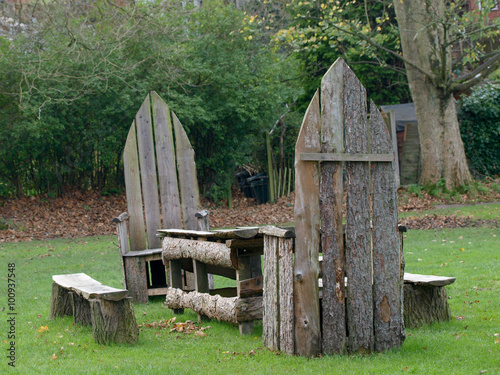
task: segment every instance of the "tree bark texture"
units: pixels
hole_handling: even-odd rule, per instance
[[[406,63],[406,70],[412,98],[414,102],[418,125],[422,158],[422,170],[420,180],[420,184],[435,183],[444,177],[448,188],[458,185],[470,184],[472,180],[468,167],[462,140],[460,133],[453,94],[449,87],[452,74],[451,65],[452,61],[451,52],[451,45],[445,49],[443,45],[448,42],[445,32],[439,25],[433,27],[439,17],[443,15],[445,7],[445,0],[405,0],[403,1],[393,1],[400,30],[401,43],[404,57],[430,74],[432,78]]]
[[[405,326],[411,328],[415,328],[435,322],[451,320],[451,314],[448,302],[446,288],[445,286],[438,287],[408,284],[404,284],[404,318]]]
[[[188,258],[195,259],[201,262],[208,264],[226,267],[227,268],[234,268],[231,258],[231,249],[224,243],[183,239],[179,238],[165,237],[163,240],[163,256],[164,260]]]
[[[61,287],[56,283],[52,283],[52,289],[49,319],[53,319],[58,317],[69,316],[73,315],[73,300],[71,294],[67,289]]]
[[[135,317],[131,298],[126,298],[120,301],[111,301],[100,299],[90,299],[90,304],[93,333],[95,342],[99,344],[116,343],[121,343],[132,344],[138,342],[139,329]]]
[[[374,337],[373,332],[372,264],[371,253],[369,191],[369,166],[367,162],[346,162],[346,185],[347,195],[346,218],[346,269],[348,281],[347,288],[347,299],[348,345],[350,352],[369,352],[373,350]],[[366,94],[365,89],[349,67],[345,67],[343,74],[344,83],[345,151],[350,154],[363,153],[368,153]]]
[[[76,293],[71,293],[73,300],[73,309],[74,323],[82,325],[92,325],[91,314],[91,310],[89,301]]]
[[[401,286],[402,281],[400,263],[398,217],[397,184],[394,173],[395,163],[374,163],[371,176],[372,186],[372,235],[373,279],[374,321],[374,350],[379,351],[386,351],[394,347],[401,346],[405,338],[404,322],[401,312],[402,291]],[[381,115],[373,102],[371,102],[370,115],[370,141],[372,153],[388,154],[393,152],[390,141],[390,137]]]
[[[177,288],[168,288],[166,299],[166,305],[172,309],[178,309],[189,308],[199,314],[205,315],[209,318],[233,323],[262,319],[262,297],[256,297],[241,299],[237,297],[232,298],[222,297],[218,295],[212,296],[207,293],[203,293],[191,292],[187,293]]]

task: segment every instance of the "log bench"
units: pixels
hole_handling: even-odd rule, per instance
[[[139,330],[135,317],[132,302],[127,290],[114,288],[104,285],[84,273],[53,275],[52,293],[49,319],[65,316],[74,316],[74,324],[92,325],[94,339],[97,344],[106,344],[111,342],[132,344],[138,341]]]
[[[450,285],[455,281],[455,277],[445,277],[404,273],[404,295],[403,299],[404,305],[404,318],[405,326],[411,328],[417,328],[423,325],[434,322],[451,320],[451,316],[446,289],[445,285]]]

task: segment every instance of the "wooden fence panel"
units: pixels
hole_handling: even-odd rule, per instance
[[[364,352],[373,350],[373,313],[371,248],[369,206],[369,164],[365,162],[346,162],[347,189],[346,228],[346,253],[347,287],[347,317],[349,337],[348,342],[350,352]],[[366,94],[365,89],[349,67],[344,68],[344,91],[345,147],[346,154],[368,153]]]
[[[144,209],[146,213],[146,226],[148,242],[148,248],[157,248],[161,247],[160,241],[156,236],[156,231],[161,228],[158,186],[155,157],[153,134],[151,123],[150,100],[148,95],[140,108],[136,116],[137,136],[140,159],[139,157],[144,205]]]
[[[343,180],[343,162],[322,162],[321,167],[320,198],[321,204],[321,245],[323,256],[323,289],[322,312],[323,323],[322,328],[322,338],[323,354],[339,354],[345,352],[347,339],[345,313],[346,315],[344,276],[345,278],[345,259],[342,222]],[[332,66],[322,79],[321,88],[322,153],[343,153],[344,91],[343,72],[346,65],[344,61],[339,59]]]
[[[125,185],[127,186],[126,193],[129,215],[129,228],[130,250],[143,250],[147,248],[145,232],[145,227],[143,211],[143,204],[141,190],[141,185],[138,154],[137,147],[137,141],[135,121],[134,120],[128,134],[123,157],[124,165]]]
[[[295,151],[295,167],[296,171],[295,190],[295,231],[296,229],[294,284],[295,316],[295,343],[297,354],[310,357],[321,353],[321,335],[319,305],[319,289],[318,285],[320,236],[319,238],[320,220],[319,197],[319,162],[305,162],[300,160],[300,153],[305,152],[320,152],[320,129],[321,125],[319,101],[319,93],[317,91],[306,112],[297,141]]]
[[[396,183],[394,171],[394,163],[374,163],[372,170],[372,207],[373,271],[374,279],[373,284],[375,351],[385,351],[402,344],[405,336],[401,312],[401,297],[402,279],[400,273],[399,237],[397,211],[398,205],[397,200]],[[388,154],[393,152],[390,142],[390,138],[382,117],[375,104],[371,101],[370,118],[371,129],[370,134],[371,148],[373,153]]]
[[[174,144],[173,131],[169,108],[167,104],[161,99],[155,91],[151,92],[152,109],[154,125],[158,173],[162,211],[163,223],[162,229],[177,228],[182,228],[180,200],[178,187]]]

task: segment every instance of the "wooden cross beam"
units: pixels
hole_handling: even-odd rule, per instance
[[[354,162],[394,162],[395,158],[394,154],[358,154],[336,153],[300,153],[300,161],[331,161]]]

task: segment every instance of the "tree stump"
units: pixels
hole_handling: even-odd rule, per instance
[[[75,324],[88,325],[92,324],[91,321],[91,311],[89,301],[75,293],[71,293],[73,301],[73,310],[74,322]]]
[[[90,299],[90,304],[93,333],[95,342],[99,344],[106,344],[111,342],[132,344],[138,341],[139,329],[135,317],[132,303],[130,297],[117,301],[112,301],[101,299]]]
[[[415,328],[434,322],[451,320],[451,314],[447,299],[446,286],[432,286],[408,284],[404,284],[404,322],[406,327]]]
[[[49,320],[58,317],[69,316],[73,315],[73,300],[71,296],[71,292],[55,283],[52,283],[52,290]]]

